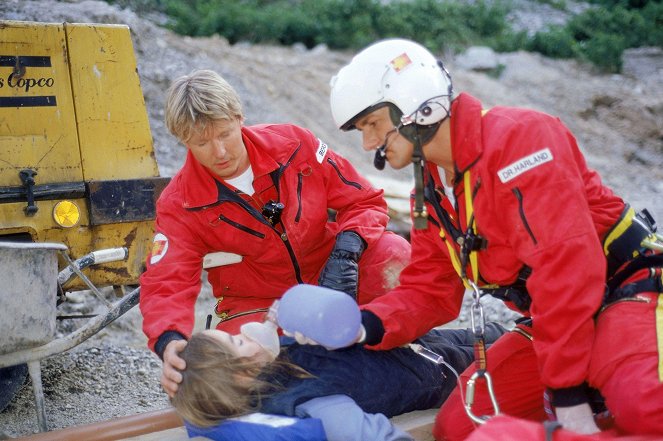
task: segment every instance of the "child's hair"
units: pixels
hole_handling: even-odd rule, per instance
[[[185,420],[199,427],[208,427],[213,426],[226,419],[257,411],[260,406],[260,400],[265,395],[277,390],[280,387],[260,378],[269,378],[281,374],[291,375],[302,378],[311,376],[306,371],[286,361],[277,360],[266,365],[247,357],[238,357],[216,339],[208,334],[200,332],[193,335],[180,355],[186,361],[186,368],[182,373],[183,378],[171,402],[181,417]]]
[[[252,396],[255,389],[260,389],[261,382],[256,379],[261,367],[255,362],[245,357],[238,357],[216,339],[204,333],[198,333],[193,335],[180,355],[186,361],[186,368],[182,373],[183,378],[171,402],[182,418],[197,426],[204,427],[212,426],[222,419],[245,414],[253,410]]]
[[[209,124],[217,120],[228,120],[241,119],[243,115],[241,102],[238,93],[219,74],[210,70],[197,70],[188,75],[177,78],[168,89],[165,110],[165,120],[168,130],[181,141],[185,143],[190,139],[194,132],[203,133]]]

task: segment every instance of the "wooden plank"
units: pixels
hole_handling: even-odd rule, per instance
[[[427,410],[415,411],[393,417],[390,421],[397,427],[407,432],[417,441],[434,441],[432,431],[435,419],[439,409],[429,409]]]
[[[120,441],[187,441],[191,439],[188,436],[185,428],[182,426],[180,427],[174,428],[158,432],[155,432],[134,437],[127,438]],[[200,441],[205,440],[208,438],[199,437],[195,437],[190,440],[196,440]]]
[[[432,430],[434,422],[438,409],[429,409],[431,410],[416,411],[396,416],[391,418],[391,422],[399,428],[407,432],[417,441],[434,441]],[[189,440],[184,427],[179,427],[161,431],[124,439],[123,441],[185,441]],[[202,441],[207,438],[197,437],[192,439]]]

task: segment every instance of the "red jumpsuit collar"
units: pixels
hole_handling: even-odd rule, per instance
[[[451,116],[450,120],[451,128],[451,145],[455,168],[456,168],[460,175],[479,159],[483,151],[482,136],[482,105],[480,101],[474,97],[466,93],[461,93],[453,102],[451,108]]]
[[[271,185],[271,179],[265,180],[261,178],[278,169],[279,163],[285,163],[291,156],[299,144],[297,140],[289,138],[276,139],[272,136],[250,127],[241,127],[243,141],[248,153],[254,176],[254,183],[261,181],[267,185]],[[217,182],[221,182],[205,167],[196,160],[190,151],[188,151],[185,163],[181,171],[183,186],[183,208],[190,208],[202,207],[218,202],[219,193],[217,189]],[[270,157],[260,146],[278,142],[283,148],[278,150],[280,154],[278,158]]]

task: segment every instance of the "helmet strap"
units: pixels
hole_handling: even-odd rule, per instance
[[[389,107],[389,112],[390,118],[394,127],[398,127],[402,125],[402,118],[403,114],[401,110],[394,104],[392,103],[387,103],[388,109]]]
[[[428,125],[422,125],[412,124],[404,125],[402,121],[403,114],[398,107],[391,103],[388,103],[390,118],[393,124],[401,135],[411,143],[415,144],[415,138],[418,138],[421,145],[427,144],[433,137],[441,125],[445,118],[438,122]]]
[[[412,124],[404,125],[402,121],[403,113],[393,104],[389,103],[390,119],[400,134],[414,145],[412,157],[412,161],[414,169],[415,191],[415,202],[413,212],[413,221],[415,229],[427,229],[427,212],[424,203],[424,173],[425,159],[423,151],[423,146],[431,140],[445,119],[430,125],[425,125]]]
[[[414,146],[412,157],[412,161],[414,169],[415,191],[415,202],[412,215],[413,217],[414,228],[420,230],[427,228],[427,218],[428,214],[424,204],[424,180],[423,176],[425,160],[422,145],[418,131],[418,126],[414,126],[412,141]]]
[[[428,125],[420,125],[416,124],[402,125],[399,130],[399,133],[409,141],[415,144],[415,138],[418,138],[421,145],[425,145],[432,139],[444,120]]]

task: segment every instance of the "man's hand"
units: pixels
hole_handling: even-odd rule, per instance
[[[186,363],[178,354],[183,350],[187,343],[187,340],[172,340],[167,345],[163,354],[163,369],[161,379],[161,385],[171,399],[177,391],[179,384],[182,380],[182,376],[181,372],[186,368]]]
[[[344,292],[356,299],[358,290],[358,278],[359,272],[358,261],[365,247],[363,239],[356,233],[349,231],[345,231],[337,235],[336,243],[321,274],[318,283],[321,286]]]
[[[558,422],[562,424],[563,428],[580,434],[592,434],[600,431],[595,422],[592,410],[588,403],[584,403],[578,405],[567,407],[556,407],[555,410]]]
[[[294,338],[298,344],[303,345],[321,345],[318,342],[308,337],[297,331],[293,334],[283,330],[284,335]],[[360,324],[360,328],[357,336],[348,346],[364,342],[366,337],[366,332],[364,326]],[[324,347],[329,350],[334,350],[330,348]]]

